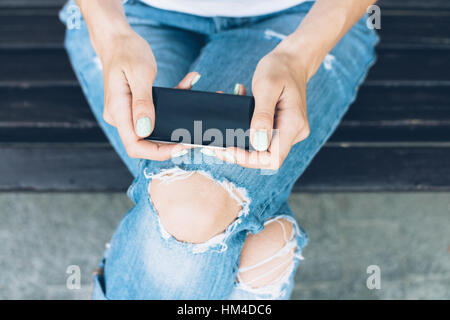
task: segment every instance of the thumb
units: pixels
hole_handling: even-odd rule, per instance
[[[276,105],[278,101],[279,96],[278,92],[273,90],[273,88],[267,87],[264,84],[259,86],[255,86],[252,91],[255,99],[255,108],[250,127],[251,128],[250,133],[251,133],[250,140],[254,149],[258,151],[266,151],[269,146],[272,133]]]
[[[155,114],[152,93],[152,88],[153,80],[149,77],[145,78],[139,76],[133,79],[129,79],[129,83],[132,97],[132,113],[135,132],[138,137],[143,138],[148,137],[153,130],[155,121],[154,122]]]
[[[139,138],[144,138],[149,136],[153,130],[154,126],[154,109],[151,90],[150,92],[145,94],[139,95],[137,97],[133,97],[132,109],[134,125],[136,134]]]

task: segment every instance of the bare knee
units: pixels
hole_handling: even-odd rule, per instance
[[[292,243],[293,231],[293,227],[292,223],[285,219],[278,219],[271,222],[265,226],[264,230],[255,235],[251,234],[248,235],[242,250],[239,268],[238,280],[243,283],[253,288],[265,286],[275,282],[284,275],[294,260],[295,246],[287,246],[288,242]]]
[[[199,173],[185,172],[185,177],[178,179],[173,179],[168,182],[162,179],[154,179],[150,184],[149,189],[149,193],[154,206],[158,213],[162,224],[165,230],[179,241],[194,243],[201,243],[206,241],[225,230],[228,225],[230,225],[237,216],[241,207],[220,184],[215,183],[213,180]]]

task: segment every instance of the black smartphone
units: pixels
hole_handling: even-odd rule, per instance
[[[254,98],[250,96],[243,96],[191,90],[185,90],[157,87],[153,87],[153,99],[155,110],[155,127],[152,133],[147,139],[154,141],[180,143],[216,147],[239,147],[247,150],[250,148],[249,133],[250,123],[254,110]]]

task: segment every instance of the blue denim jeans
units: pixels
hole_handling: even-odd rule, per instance
[[[116,129],[103,120],[103,93],[102,66],[91,45],[84,20],[76,28],[67,28],[65,44],[75,72],[94,114],[109,140],[135,178],[127,193],[136,204],[123,218],[114,234],[100,266],[102,271],[94,279],[93,299],[288,299],[292,291],[294,274],[301,259],[301,251],[308,241],[307,235],[297,224],[287,202],[288,197],[294,184],[335,129],[356,95],[357,90],[375,59],[374,47],[378,41],[375,31],[367,29],[364,16],[344,37],[326,57],[317,72],[307,84],[308,116],[311,132],[307,139],[294,145],[280,169],[275,174],[265,174],[260,170],[243,168],[235,164],[211,162],[211,157],[195,148],[179,158],[160,162],[128,158]],[[293,32],[311,8],[313,2],[307,2],[283,11],[267,15],[241,18],[204,17],[157,9],[134,0],[124,3],[127,19],[134,30],[150,43],[159,68],[154,85],[173,88],[189,71],[198,71],[203,77],[194,85],[195,90],[232,92],[236,83],[240,83],[250,90],[253,72],[259,60],[273,49],[287,35]],[[241,210],[238,216],[222,233],[203,243],[197,244],[178,241],[165,230],[154,207],[148,191],[149,184],[156,178],[185,175],[194,171],[203,174],[233,192],[239,192]],[[241,249],[248,233],[258,234],[269,223],[283,217],[294,224],[293,233],[286,240],[286,247],[296,248],[293,262],[280,280],[263,287],[255,288],[237,280]],[[70,0],[59,16],[64,23],[69,20],[76,3]]]

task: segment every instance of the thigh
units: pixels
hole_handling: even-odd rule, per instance
[[[183,78],[198,54],[203,44],[203,39],[197,34],[190,32],[168,27],[154,20],[148,18],[146,14],[147,6],[132,1],[124,5],[128,21],[136,32],[149,42],[157,61],[158,71],[154,85],[165,87],[173,87]],[[93,113],[111,144],[134,176],[137,176],[139,160],[130,158],[127,154],[116,129],[103,120],[104,93],[102,71],[102,65],[91,44],[87,27],[82,19],[78,28],[67,29],[66,33],[65,44],[72,66]],[[68,21],[70,14],[76,6],[75,2],[70,0],[60,13],[60,17],[63,22]]]

